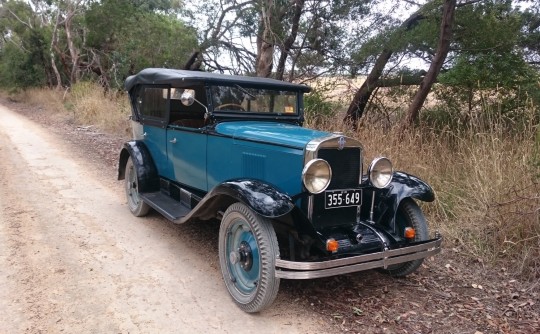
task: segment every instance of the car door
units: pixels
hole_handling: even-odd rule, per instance
[[[207,135],[204,127],[205,123],[205,112],[206,94],[204,86],[195,86],[187,88],[171,88],[170,109],[170,123],[167,129],[167,148],[171,167],[172,179],[186,186],[207,192],[207,178],[206,173],[207,169]],[[185,105],[181,103],[180,98],[182,93],[185,89],[192,91],[198,102],[191,105]]]
[[[201,190],[207,191],[206,164],[206,158],[207,136],[203,129],[191,128],[180,126],[170,126],[167,131],[167,145],[169,154],[169,158],[172,165],[173,177],[174,180],[184,185]]]
[[[148,149],[160,176],[170,177],[171,171],[167,148],[167,133],[166,128],[169,118],[169,90],[168,86],[151,85],[141,85],[138,90],[135,101],[140,123],[142,124],[142,140]]]

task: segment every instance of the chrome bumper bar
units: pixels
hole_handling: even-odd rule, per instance
[[[300,262],[276,259],[276,277],[288,279],[308,279],[332,276],[344,274],[377,268],[386,268],[391,265],[397,264],[428,257],[441,252],[442,236],[417,245],[384,251],[375,253],[319,262]]]

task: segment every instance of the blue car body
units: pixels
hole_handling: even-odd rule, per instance
[[[329,276],[375,268],[394,268],[417,261],[440,251],[441,237],[427,238],[427,227],[423,238],[406,236],[405,230],[416,217],[403,218],[403,206],[413,200],[434,201],[434,192],[423,180],[403,172],[394,172],[386,176],[392,180],[380,187],[372,178],[381,177],[374,160],[366,174],[363,159],[363,147],[359,142],[340,133],[329,133],[303,127],[303,94],[309,92],[309,87],[275,80],[166,69],[147,69],[125,80],[132,107],[133,140],[125,143],[119,157],[119,179],[125,179],[129,207],[137,216],[145,206],[153,208],[175,223],[194,221],[221,220],[233,203],[241,203],[258,216],[269,221],[278,236],[279,246],[274,265],[276,278],[302,279]],[[246,281],[258,275],[250,270],[254,254],[260,257],[260,252],[250,250],[258,245],[248,233],[239,233],[238,239],[246,238],[238,249],[226,256],[222,267],[232,268],[241,258]],[[323,182],[325,187],[314,191],[307,180],[311,180],[316,187]],[[242,285],[242,291],[250,288]]]

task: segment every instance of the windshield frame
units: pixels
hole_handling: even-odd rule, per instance
[[[221,84],[207,84],[208,105],[213,118],[218,119],[231,119],[254,120],[263,119],[280,120],[288,122],[293,122],[297,124],[303,123],[303,91],[289,88],[290,87],[248,85],[219,83]],[[238,111],[225,109],[221,110],[217,109],[215,94],[215,87],[229,87],[238,90],[246,95],[251,95],[250,89],[283,92],[290,93],[290,96],[295,98],[295,113],[279,112],[254,112]],[[284,95],[286,94],[276,94],[276,96]]]

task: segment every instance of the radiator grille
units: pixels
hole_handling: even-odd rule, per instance
[[[359,180],[361,171],[360,148],[345,148],[342,150],[334,149],[320,149],[316,157],[326,160],[330,165],[332,169],[332,180],[327,190],[355,188],[359,185]],[[325,210],[325,195],[324,192],[313,197],[313,211],[312,220],[314,225],[319,226],[330,226],[354,222],[356,219],[357,207],[350,207],[331,209]]]
[[[332,169],[332,179],[328,189],[340,189],[357,187],[359,183],[360,165],[360,148],[346,148],[342,150],[332,149],[321,149],[318,153],[317,157],[326,160],[330,165]]]

